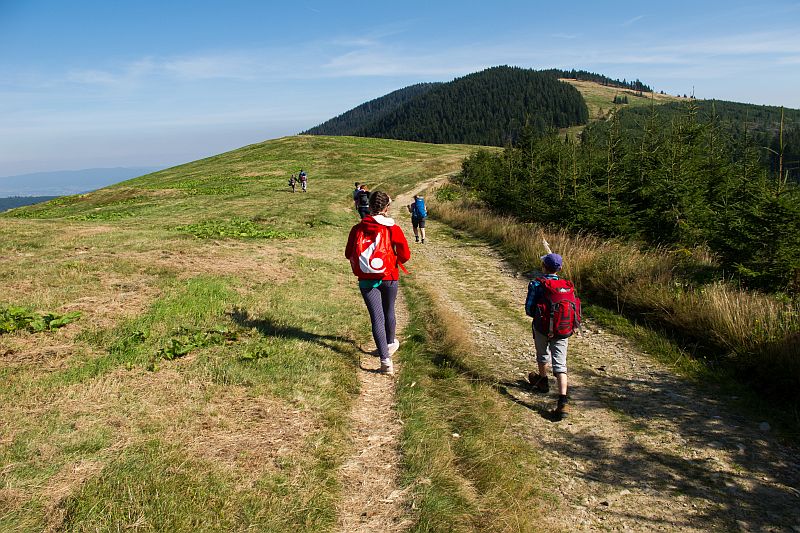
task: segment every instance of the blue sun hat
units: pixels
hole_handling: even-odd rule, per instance
[[[559,255],[554,253],[550,253],[541,257],[542,263],[550,270],[554,272],[561,270],[563,262],[562,257]]]

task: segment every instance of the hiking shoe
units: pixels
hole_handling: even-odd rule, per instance
[[[562,420],[567,418],[570,412],[570,408],[568,403],[559,401],[556,408],[553,412],[554,415],[557,420]]]
[[[425,243],[425,239],[423,238],[421,241],[422,245],[423,244]]]
[[[419,243],[419,237],[415,237],[415,242]]]
[[[539,392],[549,392],[549,386],[548,377],[537,374],[539,373],[530,372],[528,375],[528,380],[531,385]]]
[[[382,361],[381,360],[380,373],[389,375],[393,375],[394,373],[393,364],[392,362],[389,358],[388,360]]]
[[[401,342],[397,339],[393,339],[395,340],[393,342],[388,344],[387,346],[388,348],[388,352],[389,356],[393,355],[399,348]]]

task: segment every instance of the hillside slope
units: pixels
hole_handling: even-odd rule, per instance
[[[44,313],[81,311],[80,319],[53,331],[0,333],[0,531],[292,531],[299,532],[424,531],[511,532],[609,528],[638,530],[787,529],[798,522],[792,515],[800,473],[796,453],[746,415],[726,406],[731,400],[714,389],[698,390],[629,344],[592,326],[589,338],[575,338],[570,353],[574,416],[556,425],[549,416],[554,397],[534,396],[521,379],[531,367],[530,324],[520,309],[527,280],[499,257],[496,248],[466,232],[431,219],[427,244],[414,245],[400,300],[401,347],[396,355],[397,377],[376,374],[367,314],[342,249],[349,229],[358,220],[350,203],[353,180],[388,191],[393,196],[392,214],[408,235],[410,195],[454,173],[474,147],[347,137],[298,136],[265,142],[149,175],[89,194],[63,198],[0,216],[0,307],[23,306]],[[309,193],[292,193],[285,180],[302,167],[309,173]],[[430,213],[446,213],[431,194]]]
[[[383,107],[370,113],[353,110],[342,116],[361,117],[356,121],[350,121],[348,131],[351,135],[437,143],[463,143],[481,145],[502,146],[516,138],[525,125],[540,133],[552,128],[563,128],[586,123],[590,116],[580,93],[569,85],[558,81],[553,75],[522,68],[503,66],[489,69],[434,86],[387,113]]]
[[[0,531],[113,530],[139,527],[157,531],[235,530],[328,531],[335,527],[340,496],[339,469],[351,451],[347,418],[358,393],[359,356],[369,343],[368,317],[342,252],[348,229],[357,219],[350,206],[353,180],[396,194],[425,179],[456,170],[471,147],[420,144],[363,138],[303,136],[265,142],[146,176],[91,193],[22,208],[0,217],[0,309],[21,306],[42,313],[82,312],[81,319],[51,332],[16,331],[0,337]],[[292,194],[285,181],[302,167],[309,173],[309,193]]]

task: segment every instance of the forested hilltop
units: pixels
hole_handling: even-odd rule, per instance
[[[304,132],[302,134],[323,135],[354,135],[367,124],[372,123],[410,101],[441,85],[440,83],[420,83],[403,88],[360,105],[319,125]]]
[[[380,98],[360,106],[305,133],[318,134],[364,136],[436,143],[452,143],[502,146],[516,139],[525,125],[534,132],[542,133],[552,128],[563,128],[587,123],[588,110],[580,92],[568,84],[560,82],[552,72],[542,72],[515,67],[499,66],[456,79],[451,82],[422,87],[413,86],[383,97],[390,99],[383,103]],[[392,108],[394,104],[410,96],[408,100]]]

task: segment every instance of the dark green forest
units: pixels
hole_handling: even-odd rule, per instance
[[[420,83],[403,88],[360,105],[344,113],[302,133],[314,135],[331,135],[348,136],[355,135],[368,124],[372,123],[410,101],[426,93],[441,84],[437,83]]]
[[[319,126],[307,132],[319,134],[346,134],[359,136],[387,138],[434,143],[457,143],[498,146],[503,146],[515,140],[525,126],[535,132],[543,133],[551,128],[561,128],[587,123],[588,109],[579,91],[568,84],[561,82],[552,74],[514,67],[502,66],[492,68],[428,88],[387,112],[390,106],[382,106],[378,112],[370,113],[367,107],[354,114],[357,108],[341,116],[347,118],[347,128]]]
[[[777,173],[781,167],[780,154],[783,154],[783,170],[791,181],[800,182],[800,109],[783,109],[779,107],[714,100],[695,100],[697,119],[702,122],[711,123],[724,130],[733,144],[737,145],[748,144],[756,148],[760,159],[772,171]],[[626,108],[619,112],[619,126],[625,135],[637,135],[650,118],[653,110],[647,107]],[[658,114],[662,122],[672,122],[685,113],[685,104],[678,102],[658,105]],[[583,133],[584,141],[596,136],[595,143],[607,137],[611,122],[605,121],[591,124]],[[781,121],[782,113],[784,122],[783,133],[783,146],[781,150]]]
[[[615,113],[609,121],[590,126],[580,143],[555,133],[544,136],[527,129],[514,145],[498,154],[480,150],[463,164],[463,181],[493,208],[523,220],[539,222],[672,248],[708,246],[719,259],[719,270],[712,275],[729,279],[748,288],[797,294],[800,289],[800,187],[785,175],[779,179],[751,123],[742,124],[722,111],[729,103],[716,107],[717,113],[707,113],[714,103],[693,101],[676,106],[660,106]],[[745,110],[748,120],[762,124],[769,143],[774,139],[772,108],[758,117]],[[739,110],[740,103],[728,107]]]

